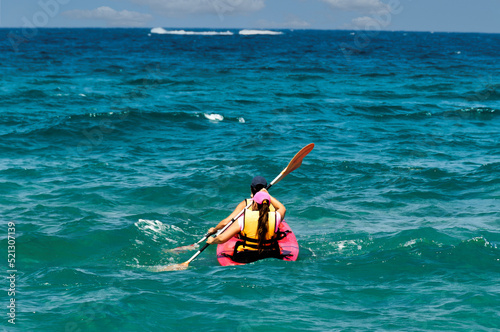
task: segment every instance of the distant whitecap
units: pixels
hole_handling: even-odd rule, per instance
[[[243,29],[245,30],[240,30],[239,33],[241,35],[280,35],[284,33],[278,31],[264,30],[257,30]]]
[[[165,30],[164,28],[159,27],[151,29],[151,33],[157,34],[161,34],[182,35],[204,35],[208,36],[219,35],[233,35],[233,32],[229,31],[196,31],[174,30]]]
[[[167,32],[166,30],[160,27],[156,27],[158,28],[152,28],[150,32],[156,34],[166,34]]]

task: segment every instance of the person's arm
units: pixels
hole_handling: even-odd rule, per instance
[[[223,228],[239,213],[246,207],[246,202],[245,200],[241,202],[240,202],[233,212],[227,217],[220,222],[219,223],[216,227],[212,227],[207,231],[211,234],[214,234],[219,230]]]
[[[206,243],[211,244],[221,244],[226,242],[234,236],[240,232],[240,226],[238,221],[235,221],[230,227],[221,234],[220,234],[214,238],[213,237],[209,237],[206,242]]]
[[[270,195],[271,201],[270,203],[274,206],[276,211],[281,215],[281,220],[284,220],[286,209],[284,205],[274,197]],[[267,191],[266,189],[262,189],[261,191]]]

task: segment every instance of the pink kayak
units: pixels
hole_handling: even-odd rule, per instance
[[[287,261],[296,261],[299,253],[299,246],[294,234],[287,223],[284,220],[280,225],[278,231],[278,243],[280,251],[277,258]],[[217,245],[217,257],[218,261],[222,266],[237,265],[242,265],[247,263],[236,262],[231,258],[234,252],[234,248],[239,239],[235,236],[225,243]]]

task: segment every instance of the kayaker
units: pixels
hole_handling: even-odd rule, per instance
[[[246,207],[252,200],[246,199],[241,202],[238,205],[232,213],[228,217],[224,219],[215,227],[212,227],[207,231],[211,234],[215,234],[219,230],[223,228],[239,213]],[[258,192],[262,189],[267,187],[267,182],[265,178],[261,176],[255,176],[252,180],[250,187],[251,191],[251,198]],[[270,207],[271,212],[277,210],[272,204]]]
[[[233,255],[230,257],[235,261],[245,263],[268,257],[280,257],[280,252],[277,235],[279,226],[285,215],[286,209],[284,205],[275,198],[269,195],[265,188],[261,188],[253,197],[253,203],[248,210],[239,218],[223,233],[214,238],[209,237],[206,243],[213,244],[219,244],[224,243],[237,234],[240,240],[236,243]],[[220,229],[224,227],[226,218],[213,229]],[[275,211],[271,211],[271,206],[275,207]],[[236,213],[242,210],[237,208]],[[230,216],[228,222],[233,217]]]

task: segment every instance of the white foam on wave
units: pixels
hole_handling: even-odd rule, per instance
[[[496,245],[492,245],[487,239],[482,236],[478,236],[480,237],[475,237],[470,240],[466,241],[469,242],[473,242],[484,243],[482,244],[486,247],[490,247],[490,246],[494,248],[496,247]]]
[[[144,231],[147,233],[150,232],[157,233],[161,233],[165,231],[166,227],[163,223],[157,220],[151,220],[139,219],[135,224],[135,226]]]
[[[156,34],[161,34],[182,35],[204,35],[208,36],[219,35],[233,35],[233,32],[229,31],[196,31],[174,30],[165,30],[164,28],[159,27],[151,29],[151,33]]]
[[[337,247],[337,248],[339,252],[343,251],[343,249],[348,248],[357,248],[357,250],[361,250],[362,249],[362,245],[358,244],[356,241],[352,240],[340,240],[342,241],[338,241],[330,242],[330,245]],[[359,240],[359,242],[363,242],[363,240]]]
[[[184,233],[182,229],[174,225],[164,225],[161,221],[157,220],[153,220],[139,219],[134,225],[142,232],[149,237],[151,237],[156,243],[160,238],[172,243],[177,243],[177,241],[173,239],[167,237],[169,231]]]
[[[217,122],[225,120],[224,119],[224,117],[222,115],[218,114],[210,114],[204,113],[205,118],[206,118],[211,121]]]
[[[417,240],[418,242],[422,242],[422,239],[413,239],[411,240],[406,242],[403,246],[404,247],[411,247],[416,244],[417,244]]]
[[[278,31],[264,30],[260,30],[242,29],[244,30],[240,30],[239,33],[241,35],[280,35],[284,33]]]

